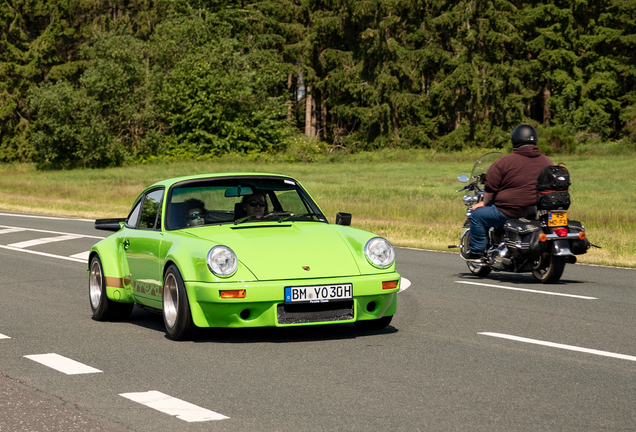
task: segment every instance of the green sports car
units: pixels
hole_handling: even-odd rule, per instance
[[[120,320],[128,318],[134,305],[162,312],[167,334],[176,341],[191,338],[197,328],[210,327],[234,328],[275,326],[279,327],[342,323],[354,323],[362,329],[381,329],[389,325],[395,312],[400,276],[395,270],[395,251],[388,241],[371,233],[350,227],[351,214],[338,212],[335,224],[330,224],[318,206],[297,180],[283,175],[251,173],[229,173],[188,176],[157,182],[140,194],[126,219],[97,219],[94,227],[115,232],[92,247],[89,258],[89,297],[94,320]]]

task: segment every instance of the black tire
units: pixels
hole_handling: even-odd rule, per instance
[[[128,319],[133,309],[133,303],[122,303],[113,301],[108,298],[106,292],[106,284],[102,264],[99,256],[95,254],[91,259],[89,269],[89,301],[94,319],[98,321],[107,321],[112,320],[116,321]]]
[[[491,273],[491,269],[488,265],[469,261],[465,261],[470,272],[474,275],[478,277],[486,277]],[[467,251],[469,250],[470,238],[469,230],[466,230],[462,236],[461,241],[461,245],[460,252]]]
[[[556,256],[549,252],[544,253],[534,262],[532,272],[534,277],[540,282],[546,284],[550,284],[557,283],[560,279],[563,273],[566,262],[566,257]]]
[[[196,328],[193,323],[187,294],[182,277],[176,265],[173,264],[169,266],[164,275],[163,304],[163,312],[164,324],[167,332],[172,339],[177,341],[188,340],[192,339],[195,333]]]
[[[391,322],[393,316],[386,316],[379,319],[372,320],[358,321],[354,323],[358,329],[365,330],[381,330],[387,327]]]

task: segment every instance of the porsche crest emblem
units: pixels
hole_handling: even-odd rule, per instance
[[[310,267],[308,266],[302,266],[303,270],[308,271],[310,270]]]

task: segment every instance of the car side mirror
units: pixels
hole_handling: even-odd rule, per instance
[[[337,225],[350,226],[351,222],[352,215],[349,213],[338,212],[336,215],[336,223]]]
[[[116,232],[123,228],[123,224],[126,219],[124,218],[111,218],[109,219],[97,219],[94,225],[95,229]]]

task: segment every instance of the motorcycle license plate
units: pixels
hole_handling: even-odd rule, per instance
[[[548,213],[548,226],[550,227],[567,226],[567,212],[552,212]]]

